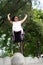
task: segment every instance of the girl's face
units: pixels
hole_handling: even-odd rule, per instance
[[[16,15],[14,18],[14,21],[18,21],[19,19]]]

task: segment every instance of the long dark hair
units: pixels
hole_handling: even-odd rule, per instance
[[[15,16],[14,15],[11,19],[13,22],[14,20]]]

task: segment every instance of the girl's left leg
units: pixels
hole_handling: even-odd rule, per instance
[[[23,55],[23,42],[21,40],[20,45],[20,51]]]

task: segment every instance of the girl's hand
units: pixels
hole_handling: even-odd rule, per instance
[[[26,13],[24,19],[21,20],[21,24],[27,19],[27,15]]]
[[[9,12],[8,16],[12,15],[10,14]]]
[[[27,14],[25,14],[26,19],[27,18]]]
[[[7,17],[11,24],[12,24],[12,22],[10,16],[11,15],[10,12],[7,16]]]

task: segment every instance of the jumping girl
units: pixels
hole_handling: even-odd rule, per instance
[[[25,19],[23,19],[19,21],[19,17],[18,16],[14,16],[13,18],[13,22],[10,17],[10,12],[8,15],[8,19],[12,25],[13,38],[13,41],[16,42],[21,42],[22,39],[23,41],[22,33],[23,35],[23,29],[21,25],[23,24],[21,23],[25,23],[24,22],[27,18],[27,13],[24,18]]]

